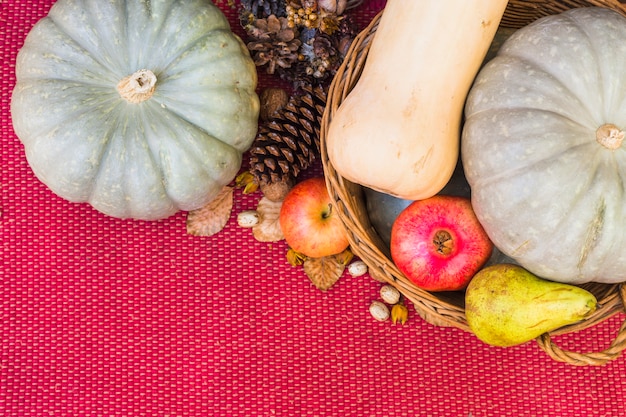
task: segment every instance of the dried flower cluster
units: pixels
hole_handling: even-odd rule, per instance
[[[294,83],[295,89],[304,84],[316,84],[330,80],[341,63],[356,33],[356,29],[346,11],[352,3],[342,0],[241,0],[239,16],[241,24],[248,36],[247,44],[256,65],[269,74],[274,74]]]

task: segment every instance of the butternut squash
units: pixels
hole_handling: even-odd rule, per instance
[[[493,39],[507,4],[507,0],[475,0],[470,2],[455,0],[426,0],[422,1],[388,0],[378,25],[361,75],[354,87],[337,109],[328,127],[326,144],[329,160],[340,175],[352,182],[401,198],[414,200],[427,198],[439,192],[451,177],[458,159],[461,121],[466,96]]]

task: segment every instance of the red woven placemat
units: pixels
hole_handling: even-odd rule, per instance
[[[62,201],[36,180],[27,165],[22,148],[11,127],[9,100],[15,80],[13,72],[16,53],[33,24],[47,13],[53,0],[0,2],[0,37],[2,48],[0,182],[0,416],[114,417],[287,416],[559,416],[626,416],[625,358],[601,367],[574,367],[553,361],[533,343],[504,350],[486,346],[469,333],[425,324],[410,307],[410,320],[404,326],[375,322],[366,310],[381,285],[368,277],[353,278],[347,274],[325,294],[312,287],[301,270],[286,264],[284,243],[259,243],[235,223],[236,212],[254,208],[260,196],[236,194],[234,211],[226,228],[214,237],[193,237],[186,234],[184,212],[158,223],[110,219],[85,206]],[[605,349],[624,317],[619,315],[589,330],[555,339],[564,347],[581,352]],[[381,8],[385,1],[371,1],[352,13],[364,24]],[[235,30],[239,31],[234,11],[224,6]],[[262,86],[273,81],[261,76]]]

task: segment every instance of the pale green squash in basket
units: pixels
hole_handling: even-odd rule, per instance
[[[515,33],[501,48],[498,55],[480,73],[468,97],[462,145],[463,166],[472,190],[472,202],[478,218],[497,247],[533,273],[544,278],[569,283],[601,282],[610,283],[626,281],[626,151],[621,143],[626,125],[626,19],[616,12],[600,8],[579,8],[539,20]]]

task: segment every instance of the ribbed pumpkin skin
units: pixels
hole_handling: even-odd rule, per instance
[[[461,152],[466,175],[472,190],[472,203],[478,217],[496,246],[536,275],[556,281],[571,283],[599,282],[609,283],[626,281],[626,152],[624,148],[608,149],[596,141],[596,130],[607,123],[625,129],[626,125],[626,20],[616,12],[598,8],[580,8],[543,19],[517,32],[504,44],[499,53],[479,74],[468,96]]]
[[[232,31],[223,13],[208,0],[113,0],[58,0],[46,16],[33,27],[17,57],[16,68],[17,83],[13,92],[11,108],[15,132],[24,145],[27,159],[37,177],[59,196],[74,202],[88,202],[98,210],[113,217],[153,220],[167,217],[179,211],[198,208],[212,200],[223,186],[232,180],[240,168],[242,156],[256,136],[259,102],[255,90],[257,82],[256,69],[245,46]],[[140,103],[128,103],[115,88],[123,78],[141,69],[150,69],[157,79],[153,96]]]

